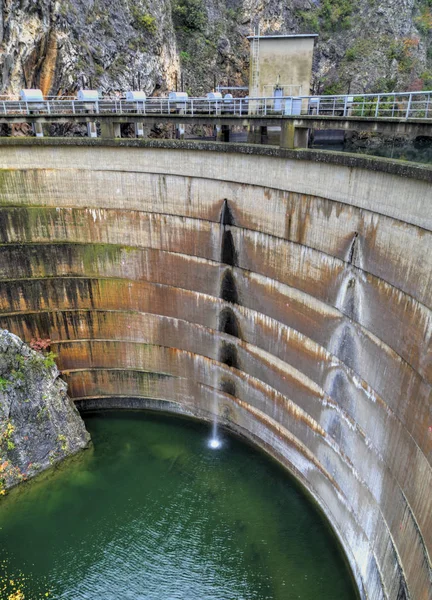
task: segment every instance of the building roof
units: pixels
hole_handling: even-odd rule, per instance
[[[264,39],[283,38],[295,38],[314,37],[318,37],[318,34],[302,34],[282,35],[277,34],[273,35],[255,35],[247,36],[247,39]]]

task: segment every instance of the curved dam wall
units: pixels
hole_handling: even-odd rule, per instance
[[[70,393],[80,407],[151,406],[210,420],[216,411],[221,422],[255,442],[291,470],[320,504],[344,547],[362,598],[431,600],[432,510],[431,312],[432,296],[432,171],[369,158],[213,144],[41,140],[37,142],[9,140],[0,144],[0,325],[25,338],[50,337]]]

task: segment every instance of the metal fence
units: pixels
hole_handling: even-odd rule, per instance
[[[313,115],[320,116],[409,119],[432,119],[431,97],[432,91],[423,92],[322,96],[299,96],[244,98],[235,98],[212,100],[205,98],[189,98],[184,101],[174,101],[167,98],[149,98],[144,101],[128,101],[118,98],[102,98],[96,102],[79,101],[75,98],[65,97],[60,99],[49,97],[42,102],[27,102],[8,97],[0,97],[0,116],[75,115],[157,115],[182,114],[194,116],[205,115],[233,115],[237,116],[248,115]]]

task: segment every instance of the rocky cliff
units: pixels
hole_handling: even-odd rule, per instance
[[[194,95],[209,91],[215,84],[247,85],[249,46],[246,36],[260,23],[262,33],[319,32],[314,63],[313,92],[339,93],[402,89],[430,89],[432,85],[432,23],[431,0],[338,0],[2,0],[0,14],[0,63],[1,91],[17,93],[21,87],[40,87],[46,95],[68,94],[85,85],[109,92],[141,87],[149,94],[157,94],[184,84],[185,89]]]
[[[4,494],[6,489],[38,473],[88,445],[90,439],[83,422],[73,403],[66,393],[67,386],[59,377],[59,372],[50,353],[46,356],[31,349],[16,336],[5,330],[0,330],[0,494]]]

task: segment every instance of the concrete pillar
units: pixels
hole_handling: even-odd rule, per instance
[[[135,136],[138,137],[144,137],[144,124],[141,122],[135,122],[134,126],[135,132]]]
[[[281,128],[280,143],[280,147],[292,149],[297,148],[308,148],[308,129],[304,128],[296,128],[293,121],[287,119],[282,121]]]
[[[294,147],[295,129],[293,121],[289,120],[282,120],[281,126],[280,143],[280,147],[283,148],[293,149]]]
[[[257,144],[261,143],[261,127],[260,127],[253,125],[249,125],[248,130],[247,141],[248,143]]]
[[[220,141],[221,135],[221,126],[219,125],[214,125],[213,132],[214,135],[216,139],[216,141]]]
[[[185,125],[183,124],[178,123],[177,125],[176,123],[176,139],[184,139],[185,129]]]
[[[97,131],[96,122],[92,121],[87,123],[87,133],[88,137],[95,138],[97,137]]]
[[[305,128],[296,128],[295,131],[295,137],[294,141],[295,145],[295,148],[308,148],[309,132],[309,130]]]
[[[101,138],[117,138],[121,137],[121,128],[120,123],[116,123],[111,121],[105,120],[101,120]],[[89,136],[92,137],[97,137],[95,136]]]
[[[33,123],[32,127],[36,137],[43,137],[44,135],[43,128],[43,124],[39,122],[34,122],[36,123]]]

